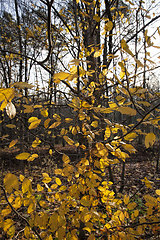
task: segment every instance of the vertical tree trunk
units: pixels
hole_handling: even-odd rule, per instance
[[[18,4],[17,0],[14,0],[15,6],[16,15],[17,23],[18,38],[19,44],[19,51],[21,55],[22,53],[22,39],[21,32],[20,19],[18,9]],[[20,60],[19,71],[19,81],[22,82],[23,74],[22,76],[23,62],[22,56],[20,56]]]

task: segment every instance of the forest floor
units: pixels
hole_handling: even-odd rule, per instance
[[[142,146],[137,146],[137,152],[131,155],[129,159],[126,160],[125,166],[124,187],[123,192],[118,194],[121,195],[129,194],[132,198],[132,196],[138,196],[139,200],[148,191],[153,197],[155,194],[155,189],[160,189],[160,165],[158,172],[156,168],[157,164],[157,160],[159,157],[159,149],[146,149]],[[32,177],[35,187],[42,179],[42,173],[46,172],[51,176],[53,176],[55,167],[59,167],[58,168],[62,166],[62,162],[58,155],[54,153],[51,157],[48,152],[50,150],[47,148],[38,148],[36,150],[39,154],[39,158],[33,162],[21,161],[14,158],[19,153],[19,149],[15,149],[11,150],[6,149],[0,150],[0,181],[2,185],[3,179],[6,174],[10,172],[18,176],[21,174],[28,178]],[[111,167],[114,177],[114,184],[118,192],[121,185],[122,177],[121,179],[123,163],[121,163]],[[75,165],[75,158],[77,162],[77,153],[74,147],[68,146],[64,148],[60,146],[57,146],[57,150],[68,155],[70,158],[72,163]],[[151,187],[152,188],[147,188],[143,178],[147,178]],[[106,170],[108,180],[110,180],[109,175]]]
[[[131,154],[129,159],[126,160],[125,166],[124,185],[124,189],[122,193],[133,194],[139,191],[144,194],[145,189],[144,182],[142,181],[145,177],[150,181],[152,186],[152,190],[160,188],[160,163],[159,166],[159,171],[157,168],[157,161],[160,157],[158,148],[152,149],[146,149],[142,146],[136,146],[137,151],[135,154]],[[37,148],[36,151],[39,155],[38,159],[34,160],[34,162],[29,162],[15,159],[15,156],[19,153],[19,149],[15,149],[11,150],[12,149],[0,149],[0,181],[4,177],[6,173],[11,172],[17,175],[23,174],[26,177],[35,176],[38,182],[38,176],[40,177],[42,173],[46,172],[53,175],[53,171],[55,167],[62,167],[62,162],[60,157],[54,152],[51,157],[48,152],[49,148]],[[77,162],[77,153],[75,148],[69,145],[64,147],[57,145],[56,149],[60,152],[67,154],[70,158],[72,163],[75,165],[75,162]],[[121,179],[122,174],[123,162],[114,166],[112,166],[112,170],[114,178],[115,184],[118,190],[121,184],[122,178]],[[108,174],[108,180],[110,180]]]

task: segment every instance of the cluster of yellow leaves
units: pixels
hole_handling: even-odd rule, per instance
[[[144,195],[144,204],[143,208],[128,195],[116,198],[114,193],[110,188],[113,183],[103,180],[94,170],[89,168],[90,163],[87,159],[83,159],[73,167],[68,156],[64,154],[62,158],[63,168],[54,170],[54,176],[51,176],[47,173],[42,173],[42,182],[37,184],[37,188],[33,189],[31,180],[27,179],[22,174],[18,177],[13,174],[9,173],[4,177],[4,186],[7,193],[9,202],[11,203],[15,210],[23,208],[23,214],[28,217],[30,226],[26,226],[23,232],[25,239],[35,238],[35,233],[31,230],[35,226],[43,239],[52,239],[57,238],[58,240],[69,239],[78,239],[79,230],[87,234],[89,240],[96,239],[97,229],[100,224],[99,234],[104,235],[112,239],[118,239],[123,236],[123,239],[130,239],[134,233],[135,236],[141,236],[147,227],[147,223],[151,221],[158,222],[159,218],[160,200],[160,189],[156,190],[157,198],[153,197],[148,194]],[[14,237],[16,230],[16,223],[12,220],[11,215],[12,211],[9,206],[4,205],[0,212],[0,227],[9,237]],[[106,154],[105,146],[97,143],[97,148],[102,157]],[[131,228],[122,228],[130,223]],[[103,210],[99,208],[99,204],[103,204]],[[141,224],[135,228],[134,226],[137,222]],[[158,225],[156,225],[158,230]]]

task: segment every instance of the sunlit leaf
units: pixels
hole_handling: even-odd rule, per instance
[[[3,227],[3,229],[6,233],[7,231],[14,223],[15,222],[11,219],[6,219],[4,222]]]
[[[36,157],[37,158],[38,158],[38,154],[33,154],[30,156],[29,157],[27,160],[29,162],[34,161]]]
[[[37,191],[39,192],[43,191],[44,188],[39,184],[37,184]]]
[[[106,32],[111,31],[113,27],[113,23],[110,21],[108,21],[105,25],[105,29],[104,27],[105,31]]]
[[[32,146],[34,148],[36,148],[41,142],[42,141],[38,138],[37,138],[33,141]]]
[[[101,56],[102,52],[102,50],[99,50],[94,53],[94,57],[96,58],[100,56]]]
[[[44,123],[44,127],[47,128],[48,128],[49,124],[51,120],[50,118],[49,118],[45,120]]]
[[[42,173],[43,177],[43,178],[42,182],[47,183],[48,183],[52,180],[49,176],[48,173]]]
[[[12,140],[9,145],[9,148],[14,147],[12,146],[16,146],[15,145],[18,141],[18,139],[14,139],[16,140]]]
[[[64,80],[68,78],[70,74],[65,72],[61,72],[59,73],[55,73],[54,76],[54,82],[56,83],[60,83],[61,80]]]
[[[91,123],[91,127],[92,126],[95,128],[99,127],[98,126],[98,121],[94,121]]]
[[[41,112],[40,110],[42,116],[47,117],[48,117],[48,110],[44,108],[42,110],[41,108]]]
[[[25,178],[22,183],[22,190],[23,194],[27,192],[32,193],[32,185],[30,180],[26,178]]]
[[[58,178],[55,179],[57,185],[59,185],[59,187],[62,183],[60,179]]]
[[[9,194],[10,193],[11,193],[13,189],[18,190],[19,186],[18,178],[13,174],[9,173],[7,174],[6,175],[4,179],[4,184],[5,188]]]
[[[55,128],[61,124],[61,122],[54,122],[49,128],[49,129],[54,128]]]
[[[31,122],[31,123],[28,128],[30,129],[28,130],[31,130],[37,128],[41,122],[41,119],[37,119],[37,120]]]
[[[20,160],[24,160],[28,159],[31,154],[26,152],[25,152],[18,154],[16,157],[16,159]]]
[[[74,141],[70,138],[67,136],[63,136],[64,140],[70,145],[73,145],[74,143]]]
[[[154,133],[148,133],[145,138],[145,144],[146,148],[152,147],[156,140],[156,137]]]
[[[156,192],[157,195],[160,195],[160,189],[157,189]]]

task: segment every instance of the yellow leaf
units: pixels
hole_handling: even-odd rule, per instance
[[[130,197],[126,195],[124,197],[124,201],[125,205],[127,205],[129,201]]]
[[[124,222],[124,220],[125,216],[124,218],[124,213],[122,212],[120,212],[119,217],[121,222]]]
[[[32,121],[29,127],[29,130],[37,128],[38,124],[39,125],[41,121],[39,118],[38,120]]]
[[[3,228],[6,233],[7,231],[14,223],[15,222],[11,219],[7,219],[4,221]]]
[[[110,21],[108,21],[105,25],[105,32],[111,31],[113,27],[113,23]]]
[[[118,111],[122,114],[130,115],[131,116],[135,116],[137,112],[136,111],[135,109],[128,107],[118,107],[117,110]]]
[[[136,151],[136,149],[130,144],[125,144],[121,146],[126,150],[131,153],[135,153]]]
[[[37,191],[39,192],[43,191],[44,188],[39,184],[37,184]]]
[[[67,130],[63,128],[62,127],[60,134],[62,136],[66,134],[67,134]]]
[[[1,214],[4,218],[5,217],[11,213],[12,211],[10,207],[8,207],[6,208],[1,210]]]
[[[84,217],[84,222],[88,222],[91,218],[91,213],[87,213]]]
[[[55,189],[59,186],[56,184],[52,184],[51,187],[51,189]]]
[[[52,235],[48,235],[50,236],[46,236],[48,237],[44,239],[46,240],[53,240]]]
[[[98,14],[95,14],[93,17],[93,18],[96,22],[100,22],[100,16],[99,18]]]
[[[72,134],[75,135],[77,134],[77,128],[76,127],[72,127]]]
[[[31,232],[31,230],[27,225],[24,230],[24,234],[27,239],[29,239]]]
[[[31,123],[38,120],[38,118],[36,117],[30,117],[28,120],[29,123]]]
[[[59,122],[60,120],[61,122],[61,118],[58,114],[54,114],[53,117],[55,120]]]
[[[102,50],[99,50],[94,53],[94,57],[96,58],[100,56],[101,56],[102,52]]]
[[[52,157],[53,152],[52,149],[49,149],[49,153]]]
[[[54,76],[54,82],[56,83],[60,83],[61,80],[63,80],[67,79],[70,75],[70,74],[65,72],[61,72],[59,73],[55,73]]]
[[[5,188],[8,193],[11,193],[13,189],[18,190],[19,186],[19,183],[17,177],[13,174],[10,173],[6,174],[6,175],[4,179],[4,184]]]
[[[48,117],[48,113],[47,109],[43,108],[45,109],[41,109],[41,115],[45,117]]]
[[[65,186],[61,186],[59,189],[59,191],[64,191],[68,188]]]
[[[92,126],[95,128],[99,127],[98,126],[98,121],[94,121],[91,123],[91,127]]]
[[[61,122],[54,122],[49,128],[49,129],[54,128],[55,128],[61,124]]]
[[[55,179],[57,185],[59,185],[59,187],[62,183],[60,179],[58,178]]]
[[[135,209],[137,210],[134,210],[134,216],[137,217],[138,217],[139,213],[139,210]]]
[[[24,160],[28,159],[31,154],[26,152],[24,152],[22,153],[17,155],[16,158],[16,159],[20,160]]]
[[[38,158],[38,154],[32,154],[27,160],[28,162],[33,161],[36,159],[34,158]]]
[[[124,39],[121,40],[121,45],[122,49],[126,51],[127,53],[133,57],[135,55],[130,51],[129,47]]]
[[[51,120],[50,118],[49,118],[45,120],[44,125],[45,128],[49,128],[48,127]]]
[[[24,108],[25,106],[24,113],[30,113],[34,112],[34,110],[33,106],[27,105],[23,105]]]
[[[151,189],[152,187],[152,182],[147,179],[147,177],[146,177],[142,180],[141,181],[145,183],[146,187]]]
[[[146,148],[152,147],[156,140],[156,137],[154,133],[148,133],[145,138],[145,144]]]
[[[127,208],[130,210],[132,210],[138,205],[134,202],[130,203],[127,205]]]
[[[52,232],[56,231],[58,228],[58,213],[54,212],[53,213],[50,217],[49,221],[49,225]]]
[[[48,183],[52,180],[47,173],[42,173],[43,177],[43,178],[42,182],[47,183]]]
[[[110,127],[107,126],[105,131],[104,140],[106,140],[111,136],[111,132]]]
[[[65,122],[67,123],[69,123],[74,120],[70,118],[65,118]]]
[[[7,124],[6,127],[11,128],[16,128],[16,125],[12,124]]]
[[[61,175],[62,173],[62,169],[55,169],[55,172],[53,172],[57,175]]]
[[[122,80],[127,73],[128,76],[128,72],[125,67],[123,62],[119,62],[118,64],[121,68],[120,77]]]
[[[18,139],[14,139],[16,140],[12,140],[9,145],[9,148],[13,147],[18,141]]]
[[[73,145],[74,143],[74,141],[67,136],[63,136],[64,139],[69,145]]]
[[[31,181],[29,179],[25,178],[22,183],[22,190],[23,194],[27,192],[32,193],[32,188]]]
[[[128,134],[123,138],[126,140],[131,141],[137,137],[137,134],[133,132]]]
[[[19,178],[22,183],[25,177],[21,174],[20,174]]]
[[[20,196],[18,196],[17,198],[16,196],[15,203],[13,205],[14,208],[16,209],[20,208],[22,204],[22,200]]]
[[[80,201],[80,202],[83,206],[88,207],[92,204],[91,203],[88,195],[84,196],[83,196]]]
[[[37,138],[33,141],[32,146],[34,148],[36,148],[41,142],[41,140],[40,139],[36,137]]]
[[[156,192],[157,195],[160,195],[160,189],[157,189]]]
[[[35,205],[32,201],[29,205],[28,209],[27,210],[28,215],[29,214],[33,212],[35,209]]]
[[[70,158],[65,154],[64,153],[62,159],[64,163],[64,164],[68,164],[70,162]]]
[[[63,226],[59,228],[57,232],[58,236],[58,240],[64,240],[65,238],[65,226]]]

